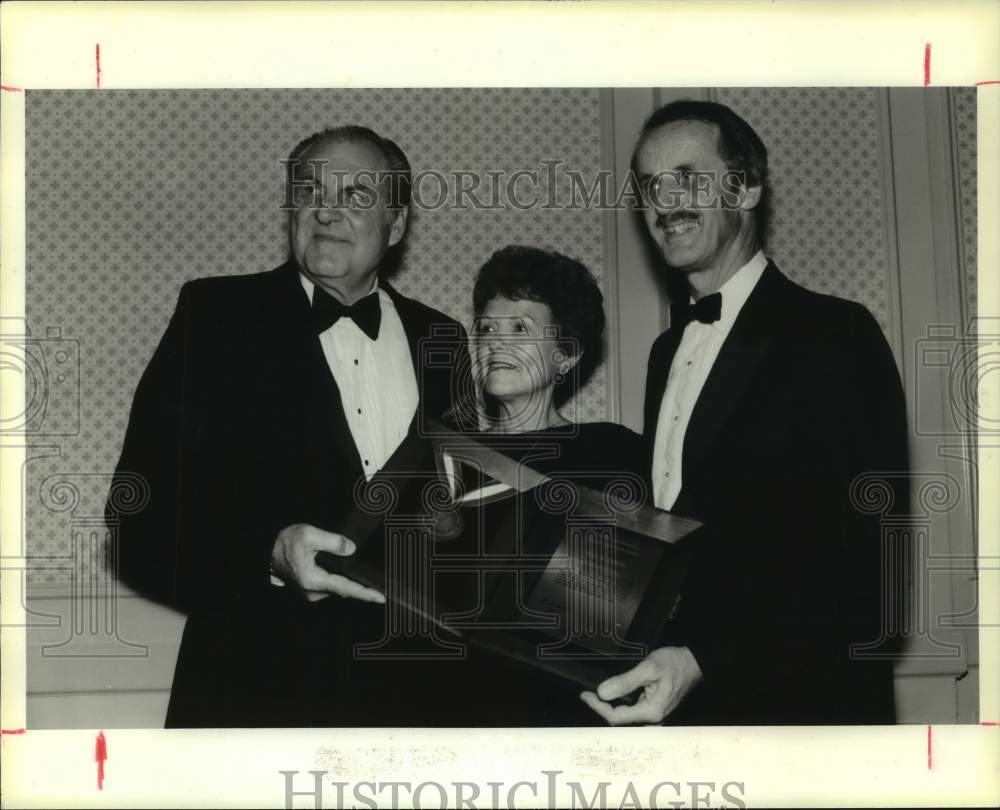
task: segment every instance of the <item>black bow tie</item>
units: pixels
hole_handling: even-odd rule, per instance
[[[678,307],[679,322],[685,325],[693,320],[708,324],[716,322],[721,318],[722,293],[717,292],[703,297],[693,304]]]
[[[381,318],[381,311],[377,292],[365,296],[349,307],[342,304],[317,285],[313,291],[312,310],[311,308],[313,323],[317,334],[322,333],[342,317],[349,317],[371,340],[377,340]]]

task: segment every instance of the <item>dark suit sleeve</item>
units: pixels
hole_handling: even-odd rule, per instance
[[[219,437],[206,430],[210,393],[211,344],[214,339],[207,306],[199,302],[195,283],[185,285],[166,331],[141,378],[134,397],[122,451],[104,512],[113,537],[110,564],[116,566],[121,581],[141,594],[186,612],[199,605],[243,599],[267,589],[269,582],[269,560],[274,538],[273,527],[241,526],[239,502],[231,491],[233,476],[220,473],[226,464]]]
[[[895,361],[878,324],[868,311],[859,306],[855,311],[852,358],[854,400],[851,412],[852,420],[847,443],[846,476],[849,493],[844,523],[844,546],[849,551],[848,563],[858,580],[851,616],[852,637],[859,644],[882,643],[884,652],[892,652],[898,643],[898,623],[892,617],[901,615],[904,603],[905,573],[901,564],[907,557],[907,548],[889,549],[882,530],[883,519],[906,516],[910,514],[908,432],[905,397]],[[872,490],[889,495],[885,510],[873,509]]]
[[[851,338],[844,361],[851,371],[851,384],[848,389],[853,404],[850,443],[850,458],[854,474],[876,470],[903,473],[908,471],[908,437],[905,399],[899,373],[889,346],[873,316],[861,306],[854,308]]]
[[[119,579],[145,596],[179,607],[177,580],[180,545],[180,504],[184,467],[183,448],[185,346],[189,311],[189,288],[186,284],[181,290],[176,310],[136,389],[122,451],[117,467],[105,511],[107,523],[112,530],[113,551]],[[136,490],[132,505],[121,506],[122,494]]]
[[[804,419],[800,409],[782,415],[773,452],[782,455],[748,467],[737,492],[700,533],[688,600],[684,640],[728,712],[758,711],[760,718],[786,717],[794,721],[869,722],[891,718],[891,674],[885,661],[858,664],[851,647],[876,640],[882,635],[882,599],[888,587],[899,593],[899,571],[886,571],[882,561],[882,516],[858,508],[855,485],[861,475],[882,474],[895,492],[896,506],[906,513],[907,433],[904,394],[891,352],[877,322],[862,306],[843,305],[819,336],[809,337],[812,355],[790,384],[800,385],[816,408]]]

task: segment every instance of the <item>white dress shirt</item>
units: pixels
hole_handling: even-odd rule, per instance
[[[668,510],[673,506],[682,488],[682,458],[684,438],[694,407],[722,346],[744,304],[759,280],[767,264],[767,260],[762,251],[758,251],[751,260],[737,271],[719,290],[722,297],[720,319],[714,323],[707,324],[694,320],[687,324],[672,362],[657,421],[652,468],[654,502],[657,507]]]
[[[378,294],[381,311],[381,321],[377,339],[373,341],[348,317],[343,317],[320,334],[320,342],[330,370],[338,386],[345,414],[365,476],[369,480],[386,463],[405,437],[418,405],[419,393],[409,345],[403,326],[392,299],[385,290],[380,289],[376,280],[370,294]],[[300,273],[301,282],[311,304],[315,284]]]

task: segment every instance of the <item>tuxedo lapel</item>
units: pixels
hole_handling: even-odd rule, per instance
[[[654,346],[649,364],[644,416],[644,434],[651,449],[655,439],[660,406],[665,392],[671,366],[683,333],[683,329],[674,327],[664,333]]]
[[[780,322],[778,312],[783,288],[787,282],[773,263],[769,263],[763,275],[744,305],[723,345],[695,404],[684,439],[683,456],[683,480],[690,481],[689,469],[707,459],[723,427],[739,410],[748,387],[755,376],[761,362],[767,355],[774,342],[776,324]]]
[[[459,381],[467,370],[467,363],[462,362],[461,353],[467,353],[466,336],[457,323],[426,307],[400,294],[387,283],[382,283],[382,287],[393,301],[406,335],[418,387],[420,402],[410,430],[422,420],[441,421],[453,404],[453,398],[466,390]]]
[[[286,367],[287,372],[284,376],[292,390],[285,393],[298,403],[312,442],[327,443],[336,454],[334,458],[348,463],[347,475],[353,479],[362,474],[361,462],[346,418],[339,388],[331,372],[318,337],[313,328],[310,313],[310,303],[300,281],[297,267],[293,261],[276,270],[276,300],[262,303],[274,315],[266,320],[278,319],[276,334],[284,335],[285,339],[273,341],[274,348],[281,347],[282,356],[273,358],[275,363]],[[336,471],[342,476],[345,471],[341,463]]]
[[[412,363],[419,383],[420,377],[420,365],[418,356],[421,339],[427,336],[428,326],[426,320],[419,315],[411,305],[410,299],[403,296],[386,282],[380,282],[380,287],[385,290],[394,303],[405,333],[410,350]]]

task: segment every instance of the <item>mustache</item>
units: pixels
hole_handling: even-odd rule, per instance
[[[678,223],[696,221],[700,219],[700,215],[694,211],[686,210],[682,210],[668,213],[662,213],[657,216],[655,223],[657,227],[662,228],[670,226]]]

